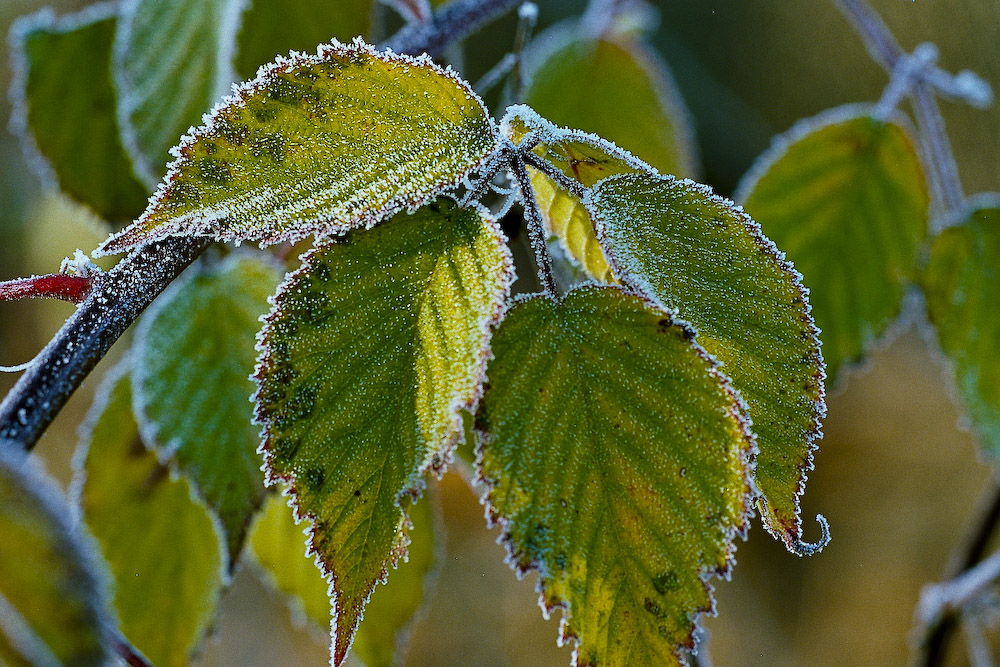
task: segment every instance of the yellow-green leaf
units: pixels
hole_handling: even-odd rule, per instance
[[[235,562],[254,511],[263,501],[265,490],[259,453],[259,428],[254,425],[250,399],[255,387],[250,377],[256,359],[255,336],[260,327],[259,318],[268,311],[268,300],[279,281],[279,271],[256,257],[236,254],[214,267],[204,268],[172,286],[143,317],[136,339],[135,366],[132,376],[135,408],[145,440],[166,460],[170,460],[194,485],[198,493],[218,515],[224,528],[231,562]]]
[[[106,3],[57,19],[49,9],[21,19],[12,28],[12,47],[18,69],[12,95],[16,101],[13,125],[19,133],[29,154],[40,153],[33,162],[42,169],[47,180],[54,176],[60,188],[107,220],[117,223],[132,220],[146,205],[147,190],[134,175],[129,158],[122,146],[115,111],[116,95],[112,85],[110,69],[112,42],[116,24],[116,6]]]
[[[561,128],[542,118],[530,108],[522,105],[509,107],[501,124],[501,131],[518,146],[530,134],[539,141],[532,151],[568,178],[588,189],[602,179],[614,174],[642,172],[656,173],[652,167],[600,137],[577,130]],[[581,266],[594,279],[603,282],[616,282],[595,234],[593,220],[580,199],[566,188],[536,169],[529,167],[532,187],[549,235],[557,238],[566,255]]]
[[[78,448],[74,484],[83,520],[93,533],[105,560],[109,563],[115,584],[114,604],[125,635],[155,666],[187,666],[214,619],[225,576],[224,542],[220,531],[205,505],[193,496],[191,485],[183,478],[172,479],[170,473],[144,445],[132,412],[131,385],[126,361],[107,379],[92,408]]]
[[[169,159],[169,149],[227,93],[234,78],[231,62],[235,25],[241,2],[233,0],[122,0],[120,7],[119,27],[115,40],[113,71],[118,92],[118,117],[137,172],[152,186],[162,177]]]
[[[586,203],[597,223],[597,234],[618,278],[691,324],[698,330],[698,342],[724,365],[722,369],[746,401],[759,448],[755,476],[764,501],[761,510],[766,527],[796,553],[808,553],[813,547],[802,543],[798,500],[803,491],[825,408],[823,359],[804,291],[795,272],[755,223],[731,202],[713,194],[708,187],[670,177],[641,173],[612,176],[598,183],[589,194]]]
[[[334,2],[318,2],[314,0],[247,0],[241,19],[237,39],[236,70],[242,79],[252,78],[260,66],[292,51],[313,51],[317,45],[336,39],[347,42],[358,36],[369,38],[373,0],[338,0]]]
[[[934,325],[942,348],[952,363],[959,395],[984,448],[995,460],[1000,458],[1000,320],[997,316],[997,308],[1000,303],[1000,197],[994,195],[966,217],[960,224],[945,229],[933,242],[929,261],[920,279],[925,292],[929,318]]]
[[[171,235],[208,235],[220,240],[252,240],[267,244],[298,240],[312,234],[330,238],[357,226],[371,226],[404,208],[412,210],[457,185],[496,148],[495,125],[476,93],[457,76],[427,59],[378,52],[359,40],[348,46],[337,42],[320,48],[318,55],[279,59],[245,84],[173,150],[177,157],[145,213],[134,224],[104,243],[98,253],[114,253]]]
[[[835,379],[843,365],[859,360],[897,317],[905,290],[914,277],[921,245],[927,232],[928,189],[915,146],[905,128],[897,122],[874,119],[865,108],[836,109],[801,123],[775,141],[774,147],[760,158],[737,189],[736,198],[802,273],[804,285],[809,288],[814,317],[822,333],[824,355],[830,377]]]
[[[117,632],[106,594],[106,575],[89,540],[71,519],[71,510],[53,481],[25,454],[3,446],[0,450],[0,661],[14,664],[99,666],[109,664],[112,659],[110,648]]]
[[[410,541],[407,548],[407,561],[397,563],[397,569],[389,572],[385,586],[377,586],[373,591],[351,649],[368,667],[391,667],[400,656],[399,649],[407,626],[420,605],[435,558],[435,536],[433,498],[425,498],[407,508],[413,526],[405,531]],[[304,525],[295,523],[293,512],[283,496],[275,495],[268,499],[250,534],[250,543],[258,563],[267,573],[276,588],[290,596],[311,622],[322,628],[329,628],[331,624],[331,603],[328,593],[328,585],[313,556],[305,555],[306,541]]]
[[[511,279],[510,257],[496,223],[476,210],[460,208],[444,197],[410,214],[403,213],[369,231],[354,230],[342,243],[325,244],[308,253],[303,264],[280,288],[262,335],[258,371],[257,416],[263,427],[265,457],[270,479],[288,481],[298,513],[313,523],[310,543],[330,577],[337,597],[332,662],[338,666],[343,660],[372,587],[405,552],[406,497],[420,493],[424,470],[445,464],[462,432],[461,409],[472,409],[479,396],[490,325],[499,316]]]
[[[486,498],[491,515],[501,524],[514,567],[539,570],[543,608],[563,608],[562,638],[577,641],[575,664],[602,666],[681,664],[680,649],[692,646],[696,616],[713,608],[707,576],[729,572],[736,535],[745,529],[751,494],[749,458],[753,449],[739,400],[708,355],[693,342],[694,333],[659,308],[614,286],[576,288],[559,301],[542,296],[521,301],[505,317],[493,339],[494,360],[488,366],[489,384],[475,422],[484,439],[480,445],[480,474],[489,486]]]

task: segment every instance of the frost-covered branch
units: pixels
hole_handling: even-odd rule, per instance
[[[113,344],[163,289],[200,255],[210,243],[206,239],[179,237],[164,240],[138,248],[96,281],[91,293],[32,363],[0,405],[0,446],[31,449],[74,391]],[[516,6],[520,0],[454,0],[436,13],[431,21],[407,26],[380,46],[402,53],[418,54],[424,52],[435,54],[448,45],[462,39]]]
[[[953,76],[936,66],[937,49],[929,44],[922,44],[914,51],[915,56],[921,50],[930,55],[922,65],[907,73],[907,78],[912,78],[912,86],[908,86],[920,132],[922,148],[926,159],[935,205],[938,209],[935,227],[950,214],[960,210],[965,200],[953,151],[936,98],[936,94],[964,101],[977,108],[983,108],[992,103],[992,91],[988,83],[972,72],[964,70]],[[890,89],[900,84],[900,70],[910,70],[914,61],[900,46],[884,22],[865,0],[834,0],[861,36],[870,55],[886,69],[891,78]]]

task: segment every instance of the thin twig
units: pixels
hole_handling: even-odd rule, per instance
[[[973,567],[982,560],[990,541],[1000,522],[1000,484],[995,480],[990,483],[989,491],[976,520],[971,524],[971,530],[949,562],[943,580],[951,580]],[[917,653],[914,663],[923,667],[935,667],[943,664],[951,638],[958,625],[958,616],[952,611],[946,611],[932,623],[926,624],[921,628],[917,648]]]
[[[538,6],[533,2],[523,2],[518,9],[518,24],[513,51],[514,60],[510,78],[510,95],[513,103],[522,103],[527,84],[524,63],[524,51],[530,39],[538,18]]]
[[[511,169],[521,194],[521,200],[525,215],[528,233],[533,247],[540,281],[544,290],[551,295],[559,295],[557,290],[552,272],[551,259],[548,253],[544,223],[525,165],[519,158],[515,157],[511,162]]]
[[[112,345],[161,291],[203,252],[209,242],[200,238],[172,237],[137,249],[100,278],[89,296],[38,356],[0,405],[0,445],[32,449],[41,435],[75,390]],[[444,7],[427,23],[406,27],[381,46],[403,53],[417,54],[424,52],[437,53],[446,46],[463,38],[517,5],[520,0],[455,0]]]
[[[151,663],[144,657],[130,644],[122,638],[113,641],[113,647],[120,658],[130,667],[152,667]]]
[[[927,624],[933,623],[946,613],[957,613],[1000,577],[1000,550],[956,577],[950,580],[926,586],[921,594],[919,606],[919,616]]]

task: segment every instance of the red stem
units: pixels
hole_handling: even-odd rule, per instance
[[[29,298],[56,298],[78,304],[85,300],[92,290],[95,278],[93,276],[85,277],[62,274],[49,274],[45,275],[16,279],[0,283],[0,301],[8,301]]]

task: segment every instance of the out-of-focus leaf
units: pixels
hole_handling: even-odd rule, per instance
[[[724,365],[722,369],[746,401],[759,448],[755,476],[765,502],[761,508],[765,526],[797,553],[808,551],[810,546],[802,544],[798,505],[825,409],[823,359],[804,291],[793,269],[761,233],[757,225],[731,202],[690,181],[640,173],[619,175],[602,180],[589,194],[587,205],[597,223],[597,233],[617,277],[668,310],[674,310],[697,329],[699,343]]]
[[[46,179],[55,178],[60,188],[107,220],[118,222],[132,219],[141,212],[146,203],[147,191],[134,175],[129,159],[122,146],[115,111],[115,97],[110,70],[112,42],[116,24],[114,5],[105,3],[59,19],[48,9],[19,20],[12,30],[12,59],[19,66],[13,92],[15,103],[14,125],[22,136],[28,154],[39,152],[34,161]]]
[[[115,39],[113,72],[118,92],[118,114],[125,140],[138,173],[152,186],[164,174],[169,157],[168,150],[226,94],[234,77],[231,63],[235,26],[241,5],[237,0],[123,0],[120,9],[120,24]]]
[[[443,197],[410,215],[403,214],[369,231],[353,231],[344,242],[320,246],[305,257],[303,266],[281,286],[262,336],[258,377],[257,416],[264,427],[264,449],[270,479],[289,482],[299,516],[308,516],[313,524],[311,545],[334,583],[337,611],[333,647],[333,664],[342,663],[368,595],[392,563],[405,553],[406,497],[420,492],[423,472],[446,462],[462,432],[461,409],[471,409],[478,399],[488,348],[488,330],[501,311],[511,280],[510,258],[497,224],[473,210],[462,209]]]
[[[110,647],[116,632],[105,590],[105,573],[89,540],[70,519],[71,510],[54,483],[26,455],[0,447],[0,606],[0,657],[15,664],[54,665],[103,665],[111,661]]]
[[[89,414],[88,425],[77,452],[74,485],[83,519],[95,536],[100,550],[111,567],[115,586],[114,605],[121,620],[123,633],[154,665],[179,666],[187,665],[214,619],[224,578],[224,540],[206,506],[194,497],[189,482],[182,478],[172,479],[169,472],[145,446],[132,413],[131,385],[126,362],[105,383]]]
[[[362,225],[371,226],[404,208],[412,210],[458,184],[496,148],[495,126],[479,98],[464,81],[424,57],[418,58],[378,52],[358,40],[351,45],[334,44],[322,47],[318,55],[281,59],[244,84],[227,104],[215,110],[204,126],[193,131],[175,151],[177,158],[148,208],[136,223],[104,243],[100,252],[117,253],[147,241],[173,235],[209,235],[221,240],[294,241],[312,234],[332,236]]]
[[[242,16],[237,39],[236,69],[241,79],[252,78],[260,66],[292,51],[313,52],[317,46],[335,39],[347,42],[358,36],[365,38],[370,37],[372,4],[374,0],[339,0],[335,2],[317,2],[313,0],[247,0]]]
[[[776,140],[773,148],[759,159],[738,188],[736,198],[802,274],[822,337],[829,377],[835,379],[843,364],[858,360],[897,317],[906,286],[914,278],[920,246],[926,234],[928,199],[926,182],[916,149],[906,130],[896,122],[884,122],[867,115],[866,110],[846,107],[803,122]]]
[[[525,94],[525,103],[543,117],[556,124],[596,134],[630,152],[663,173],[684,176],[695,175],[697,162],[691,126],[687,112],[666,63],[651,49],[637,39],[607,37],[596,39],[586,36],[573,25],[557,25],[534,41],[540,48],[526,55],[531,82]]]
[[[390,572],[385,586],[376,586],[355,636],[352,651],[369,667],[390,667],[403,632],[421,603],[428,575],[434,565],[435,549],[433,498],[426,498],[406,508],[413,525],[405,532],[410,539],[407,562],[401,562]],[[250,541],[257,560],[277,588],[291,597],[310,621],[325,629],[331,625],[331,607],[327,583],[313,556],[305,554],[306,539],[302,525],[296,525],[293,514],[284,497],[275,495],[269,498],[251,531]]]
[[[268,300],[279,281],[279,271],[254,257],[234,255],[218,266],[205,270],[177,284],[161,297],[143,319],[137,337],[133,378],[134,403],[145,441],[153,445],[164,460],[171,458],[179,470],[192,481],[198,493],[217,513],[225,530],[229,556],[234,563],[252,516],[264,498],[265,488],[258,448],[259,428],[253,424],[253,410],[249,399],[255,388],[249,377],[255,366],[255,335],[260,327],[259,317],[268,311]]]
[[[513,564],[521,571],[539,569],[543,608],[564,608],[563,638],[578,642],[575,665],[680,665],[679,649],[692,646],[696,615],[713,608],[706,576],[729,572],[736,534],[745,529],[751,495],[749,458],[753,447],[738,397],[705,352],[693,342],[694,332],[648,302],[612,286],[575,288],[559,302],[542,296],[520,302],[506,316],[495,334],[488,374],[490,382],[475,422],[482,435],[480,473],[490,487],[486,498],[491,515],[501,523]]]
[[[985,450],[995,459],[1000,459],[1000,319],[997,315],[997,308],[1000,303],[1000,197],[994,197],[991,202],[972,212],[961,224],[947,228],[934,240],[929,262],[920,279],[925,292],[929,317],[936,329],[939,342],[953,364],[959,395]]]

